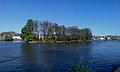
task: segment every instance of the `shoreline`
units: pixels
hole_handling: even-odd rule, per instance
[[[90,42],[92,40],[88,41],[85,41],[81,40],[79,41],[29,41],[27,42],[26,40],[26,43],[45,43],[43,44],[48,43],[83,43]]]

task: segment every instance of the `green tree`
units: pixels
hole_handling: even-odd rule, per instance
[[[63,42],[68,41],[72,42],[79,41],[88,41],[92,39],[92,31],[88,28],[80,29],[76,26],[69,27],[65,27],[64,25],[59,26],[57,23],[53,23],[46,21],[41,22],[41,21],[34,20],[34,21],[31,19],[30,18],[27,22],[27,24],[22,28],[21,33],[21,37],[24,39],[29,40],[27,41],[32,40],[37,40],[50,41],[48,40],[55,41],[65,41]]]
[[[12,35],[5,35],[5,41],[13,41]]]
[[[33,21],[34,20],[30,19],[26,22],[28,23],[22,28],[21,33],[21,37],[24,39],[29,40],[27,41],[33,40],[34,32],[34,26]]]
[[[38,41],[39,37],[39,28],[38,24],[39,26],[38,22],[39,24],[38,20],[34,20],[33,22],[34,30],[33,28],[34,32],[34,36],[33,39]]]
[[[48,30],[48,37],[51,41],[53,38],[53,27],[51,25]]]
[[[87,28],[84,28],[85,38],[87,40],[91,40],[92,38],[92,33],[91,29]]]
[[[91,29],[87,28],[83,28],[85,29],[80,29],[79,31],[81,39],[85,41],[88,41],[92,39],[92,33]]]

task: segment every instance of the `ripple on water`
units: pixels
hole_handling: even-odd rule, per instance
[[[106,41],[108,42],[100,41],[94,41],[90,43],[69,43],[51,44],[29,44],[10,42],[0,42],[0,72],[36,72],[56,72],[61,71],[59,72],[66,71],[68,67],[69,69],[69,60],[73,62],[75,62],[81,59],[81,58],[83,59],[83,63],[86,63],[86,60],[89,60],[89,57],[92,57],[93,62],[92,64],[92,68],[93,72],[99,72],[97,71],[104,72],[110,72],[114,66],[119,65],[120,65],[120,42],[116,41]]]

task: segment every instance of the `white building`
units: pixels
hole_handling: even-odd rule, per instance
[[[102,40],[106,39],[103,37],[98,38],[101,40]]]
[[[108,40],[112,39],[110,38],[112,37],[107,37]]]
[[[19,36],[13,36],[13,39],[16,40],[20,40],[23,39]]]

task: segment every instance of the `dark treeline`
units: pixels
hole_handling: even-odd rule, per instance
[[[76,26],[68,27],[63,26],[65,25],[61,25],[61,26],[56,23],[49,22],[47,21],[42,21],[44,22],[41,21],[29,19],[27,22],[27,24],[22,28],[21,33],[21,37],[24,39],[30,41],[28,40],[37,41],[47,41],[45,42],[50,41],[55,41],[53,42],[57,41],[70,42],[77,41],[75,42],[80,41],[88,41],[92,39],[92,33],[91,29],[88,28],[80,29]]]

